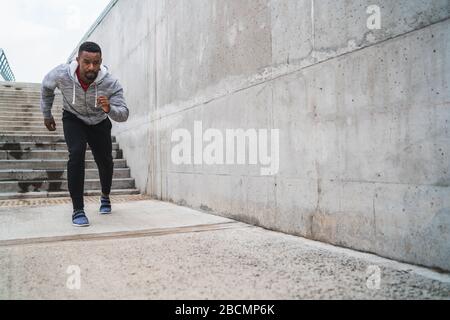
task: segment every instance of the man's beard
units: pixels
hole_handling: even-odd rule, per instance
[[[85,75],[88,80],[93,81],[97,78],[98,73],[92,72],[87,72]]]

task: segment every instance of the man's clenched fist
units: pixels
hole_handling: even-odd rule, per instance
[[[97,100],[97,104],[102,108],[105,113],[109,113],[111,109],[110,105],[109,100],[106,96],[99,96]]]
[[[56,131],[56,124],[53,117],[50,119],[45,119],[44,121],[45,125],[49,131]]]

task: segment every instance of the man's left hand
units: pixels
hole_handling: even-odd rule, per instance
[[[105,96],[99,96],[97,100],[97,104],[102,108],[105,113],[109,113],[111,109],[110,102],[109,104],[109,99]]]

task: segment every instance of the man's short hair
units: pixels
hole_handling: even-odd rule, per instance
[[[81,52],[85,51],[87,52],[94,53],[98,53],[103,54],[99,45],[93,42],[85,42],[80,46],[78,54],[80,57]]]

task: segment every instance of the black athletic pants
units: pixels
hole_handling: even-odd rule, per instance
[[[68,185],[73,204],[74,210],[84,209],[84,199],[85,167],[85,156],[88,143],[89,144],[99,171],[100,180],[103,194],[109,195],[111,191],[114,166],[112,151],[112,141],[111,134],[112,124],[109,118],[98,124],[91,126],[86,124],[70,112],[63,111],[63,126],[65,139],[69,150],[68,173]]]

